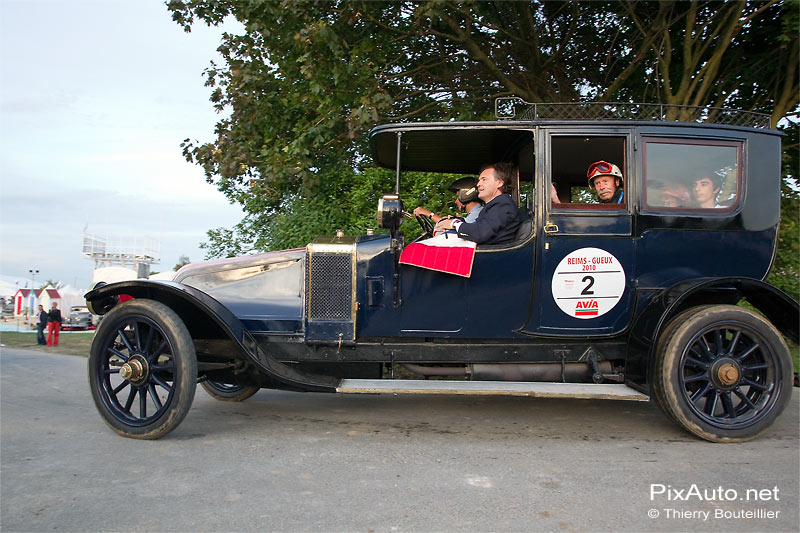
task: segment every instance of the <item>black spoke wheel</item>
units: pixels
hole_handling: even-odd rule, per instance
[[[765,430],[785,408],[791,396],[792,366],[788,348],[777,330],[762,317],[746,309],[734,306],[718,305],[698,308],[682,313],[669,324],[659,344],[654,377],[655,398],[669,416],[690,432],[706,440],[717,442],[739,442],[753,439]]]
[[[261,389],[257,386],[243,385],[232,383],[227,383],[208,379],[208,380],[201,382],[201,385],[209,395],[216,399],[221,401],[238,402],[244,401],[252,396]]]
[[[169,307],[151,300],[137,299],[118,305],[105,316],[95,335],[88,362],[89,383],[96,406],[103,419],[111,428],[122,436],[144,439],[157,439],[176,428],[186,415],[194,398],[197,378],[197,363],[193,342],[183,322]]]

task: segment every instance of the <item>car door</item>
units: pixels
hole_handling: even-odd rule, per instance
[[[634,271],[634,245],[632,237],[632,209],[636,191],[635,168],[632,145],[633,131],[629,128],[605,128],[591,129],[560,128],[544,129],[538,137],[540,157],[537,162],[540,207],[537,212],[541,222],[537,240],[534,291],[528,322],[523,329],[525,333],[541,335],[610,335],[624,330],[630,321],[635,301],[632,279]],[[622,169],[624,196],[621,204],[600,204],[587,185],[586,171],[590,164],[599,160],[610,161]],[[550,182],[558,192],[559,203],[551,192]]]

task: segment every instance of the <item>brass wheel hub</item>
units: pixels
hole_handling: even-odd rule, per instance
[[[146,360],[142,357],[138,355],[135,355],[122,365],[119,373],[121,377],[135,384],[139,384],[143,382],[147,375],[148,369]]]
[[[722,359],[715,364],[712,368],[712,378],[715,383],[722,388],[732,388],[739,382],[742,374],[739,365],[734,361],[730,359]]]

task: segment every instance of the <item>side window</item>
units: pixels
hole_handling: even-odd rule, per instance
[[[644,206],[649,211],[677,211],[722,212],[735,209],[741,195],[741,143],[671,139],[644,139],[643,140],[644,152]]]
[[[627,198],[625,194],[626,138],[619,136],[553,135],[550,140],[551,181],[550,196],[553,209],[600,210],[618,210],[627,208]]]

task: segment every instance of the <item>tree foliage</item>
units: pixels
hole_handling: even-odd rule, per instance
[[[782,174],[781,221],[778,249],[774,263],[769,276],[769,281],[789,294],[796,300],[800,300],[800,182],[798,178],[800,174],[800,123],[793,122],[782,129],[787,135],[783,142]]]
[[[212,103],[222,113],[213,142],[184,141],[185,158],[202,166],[208,179],[233,202],[241,203],[247,216],[236,227],[211,230],[206,248],[208,256],[231,255],[252,251],[301,245],[316,234],[329,234],[336,228],[361,232],[373,215],[378,194],[393,190],[392,179],[369,167],[366,131],[379,122],[411,120],[491,118],[494,97],[516,95],[528,101],[621,101],[742,108],[771,114],[773,124],[798,108],[798,0],[653,2],[622,0],[610,2],[548,1],[431,1],[171,0],[167,4],[174,20],[188,32],[195,23],[218,24],[231,15],[245,26],[242,35],[224,34],[220,48],[224,63],[208,67],[205,83],[212,88]],[[404,179],[405,197],[435,208],[412,190],[420,184]]]

